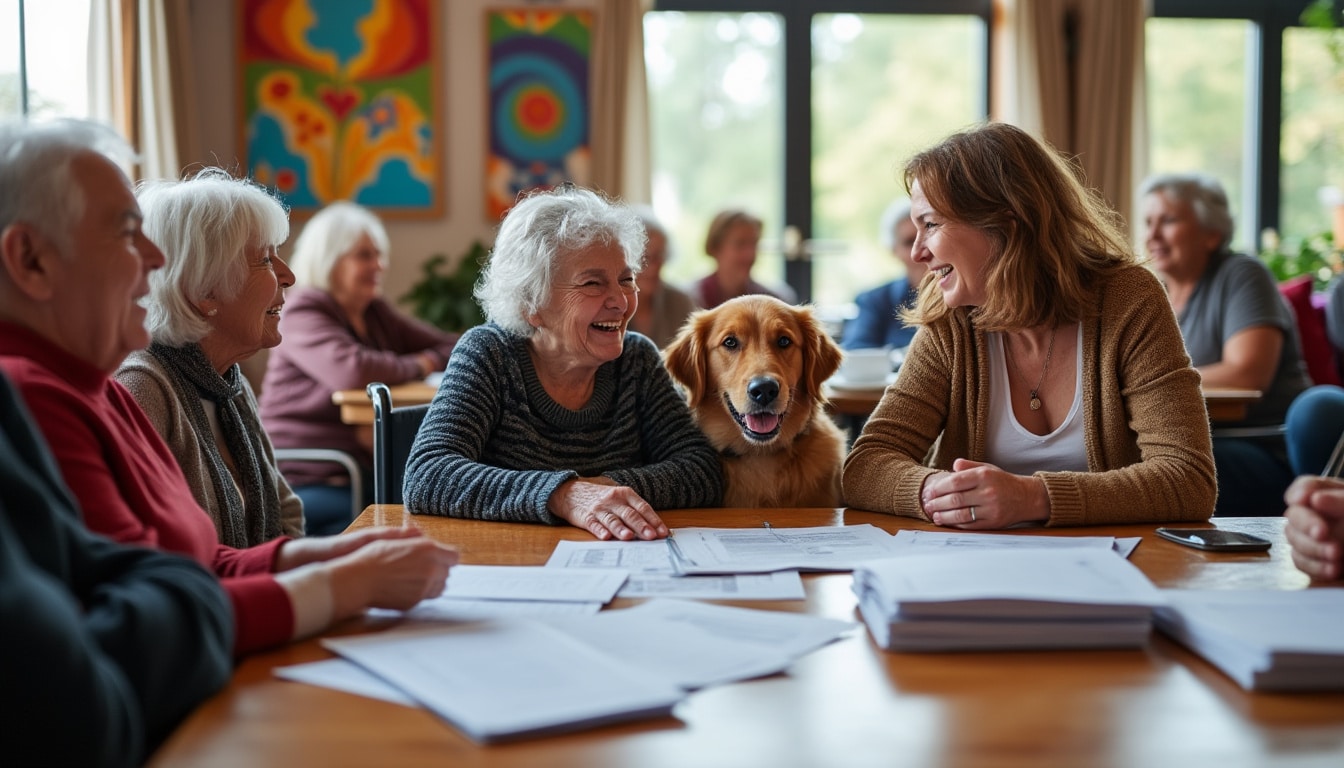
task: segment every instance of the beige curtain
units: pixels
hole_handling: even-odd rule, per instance
[[[91,116],[117,128],[136,148],[141,157],[138,167],[127,170],[134,179],[180,177],[180,157],[196,155],[186,144],[187,137],[195,136],[195,111],[186,77],[187,67],[182,52],[189,33],[189,4],[178,0],[92,0],[89,37],[89,78]]]
[[[1087,174],[1089,184],[1099,189],[1128,222],[1132,216],[1133,187],[1146,158],[1146,134],[1143,128],[1145,0],[996,0],[994,76],[992,110],[993,118],[1016,124],[1078,159]]]
[[[651,196],[650,143],[647,93],[644,63],[643,14],[652,7],[652,0],[600,0],[597,5],[593,46],[591,132],[593,185],[607,193],[630,202],[650,202]]]

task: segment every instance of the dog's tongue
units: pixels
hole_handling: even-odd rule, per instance
[[[745,422],[749,429],[759,434],[764,434],[772,432],[777,426],[780,420],[780,416],[776,414],[764,413],[758,413],[745,415]]]

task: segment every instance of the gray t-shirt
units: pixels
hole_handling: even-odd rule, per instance
[[[1213,255],[1193,294],[1178,319],[1188,353],[1196,367],[1221,361],[1223,348],[1228,339],[1240,331],[1254,326],[1271,326],[1284,331],[1284,342],[1274,379],[1263,398],[1249,408],[1245,424],[1281,424],[1291,401],[1311,384],[1301,357],[1299,337],[1292,311],[1282,297],[1269,270],[1258,260],[1242,254],[1219,253]]]

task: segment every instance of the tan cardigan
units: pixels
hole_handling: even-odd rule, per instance
[[[1082,411],[1088,472],[1036,472],[1046,485],[1050,503],[1049,526],[1207,520],[1213,513],[1216,485],[1208,418],[1198,374],[1191,366],[1175,319],[1159,281],[1147,269],[1135,266],[1118,273],[1101,286],[1099,315],[1082,323]],[[925,477],[950,468],[957,457],[984,462],[990,398],[988,338],[971,323],[968,311],[958,310],[918,332],[896,382],[884,395],[844,463],[843,480],[844,501],[851,507],[927,519],[919,501]]]

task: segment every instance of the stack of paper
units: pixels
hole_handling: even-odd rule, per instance
[[[1162,602],[1161,594],[1136,567],[1107,549],[1021,549],[999,550],[955,549],[936,554],[907,555],[863,564],[854,570],[854,587],[863,617],[879,646],[895,651],[929,651],[1129,647],[1144,645],[1150,632],[1153,608]]]
[[[1193,650],[1249,690],[1303,691],[1308,690],[1344,690],[1344,589],[1326,588],[1297,591],[1222,591],[1164,590],[1168,605],[1157,610],[1156,628]]]

